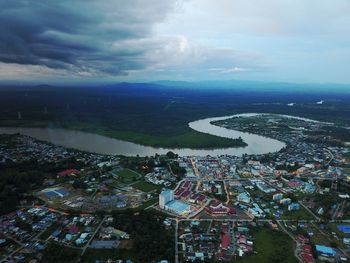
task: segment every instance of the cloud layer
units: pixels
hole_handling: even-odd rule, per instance
[[[0,6],[0,61],[4,63],[12,63],[26,65],[38,65],[65,71],[69,70],[73,74],[84,74],[88,75],[111,74],[117,75],[124,74],[129,70],[141,69],[145,67],[143,59],[144,49],[131,49],[127,46],[114,48],[115,43],[136,40],[150,36],[154,24],[161,22],[166,16],[171,11],[176,7],[175,1],[167,0],[158,1],[154,0],[147,1],[135,0],[128,1],[118,0],[96,1],[89,0],[79,1],[62,0],[58,1],[30,0],[9,1],[1,0]]]
[[[59,0],[0,0],[0,80],[9,79],[61,79],[130,80],[183,79],[187,80],[233,78],[261,80],[350,82],[348,71],[350,64],[350,0],[319,1],[289,0],[157,0]]]

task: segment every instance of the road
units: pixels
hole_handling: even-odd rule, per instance
[[[320,218],[316,215],[306,206],[301,202],[303,201],[298,201],[299,204],[313,216],[316,220],[320,221]]]
[[[178,219],[174,220],[176,221],[175,228],[175,263],[179,263],[178,252],[178,225],[179,221]]]
[[[97,228],[95,229],[94,233],[93,233],[88,241],[84,247],[82,247],[82,250],[81,255],[82,257],[88,247],[90,243],[96,234],[100,229],[102,225],[108,216],[104,216]]]
[[[301,249],[300,250],[300,245],[293,235],[286,229],[282,223],[283,222],[277,221],[278,224],[283,232],[284,232],[294,241],[295,245],[296,246],[294,251],[294,255],[298,260],[299,262],[303,263],[303,261],[300,255]]]

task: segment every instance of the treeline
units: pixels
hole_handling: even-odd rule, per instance
[[[58,172],[72,167],[80,169],[81,163],[76,162],[74,158],[70,158],[58,163],[53,163],[49,162],[45,163],[39,163],[34,159],[21,163],[7,162],[0,165],[0,215],[14,211],[26,194],[28,194],[32,191],[42,186],[45,178],[54,177]]]
[[[165,219],[163,215],[158,214],[153,211],[144,211],[136,212],[132,210],[125,210],[127,211],[113,213],[114,221],[114,227],[130,234],[133,245],[130,252],[137,258],[137,262],[158,262],[165,259],[172,262],[174,255],[174,231],[166,229],[163,223],[164,219]]]
[[[19,205],[20,201],[23,197],[23,195],[36,187],[42,185],[44,179],[48,173],[38,169],[29,168],[25,170],[25,165],[22,164],[17,167],[8,167],[0,169],[0,214],[8,213],[13,211]]]

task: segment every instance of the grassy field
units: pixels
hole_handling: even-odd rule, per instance
[[[137,211],[142,210],[148,207],[157,203],[158,203],[158,199],[159,201],[158,197],[154,198],[153,198],[143,203],[143,204],[136,208]]]
[[[158,190],[163,188],[163,186],[159,185],[155,185],[144,181],[140,181],[136,183],[131,186],[133,187],[140,190],[144,192],[149,192],[154,190]]]
[[[281,219],[296,220],[311,220],[315,218],[306,210],[306,209],[301,206],[299,210],[289,211],[286,209],[285,208],[285,212],[281,217]]]
[[[298,261],[294,256],[293,247],[293,243],[289,237],[281,232],[275,232],[266,228],[261,228],[253,232],[254,242],[254,248],[257,253],[256,255],[247,256],[236,261],[242,263],[257,263],[255,262],[264,263],[297,263]]]
[[[140,179],[141,175],[136,172],[129,169],[124,169],[119,172],[118,173],[118,180],[122,182],[123,183],[129,183],[134,182]]]

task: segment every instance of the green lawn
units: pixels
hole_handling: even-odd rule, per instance
[[[148,207],[157,203],[158,203],[158,199],[159,201],[158,197],[154,198],[153,198],[149,200],[148,200],[138,207],[135,209],[139,210],[142,210]]]
[[[152,184],[144,181],[140,181],[136,183],[131,186],[133,187],[140,190],[144,192],[149,192],[154,190],[158,190],[163,188],[163,186],[159,185]]]
[[[124,183],[129,183],[137,181],[139,178],[140,180],[141,175],[136,172],[129,169],[124,169],[119,172],[118,173],[118,180]]]
[[[323,235],[316,230],[314,233],[314,234],[311,238],[311,242],[316,245],[317,244],[326,245],[324,246],[329,246],[329,242],[330,243],[328,239]]]
[[[254,249],[258,253],[255,255],[250,255],[246,256],[241,259],[237,260],[238,262],[245,263],[297,263],[298,261],[294,256],[293,247],[293,243],[291,239],[285,234],[279,231],[273,231],[269,229],[265,228],[260,228],[254,231],[253,230],[254,244]]]
[[[289,211],[286,208],[284,212],[284,213],[281,217],[281,219],[298,220],[311,220],[315,218],[306,210],[306,209],[301,206],[299,210]]]

